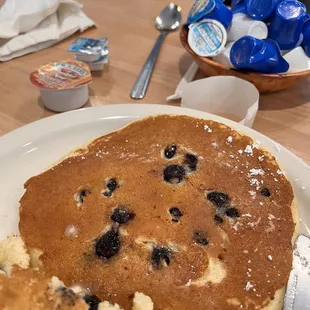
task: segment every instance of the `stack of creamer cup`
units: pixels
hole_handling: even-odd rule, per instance
[[[79,37],[69,46],[68,51],[75,54],[76,60],[82,61],[88,65],[91,71],[102,71],[105,65],[108,61],[108,39],[104,38],[97,39],[91,38]]]
[[[220,0],[196,0],[188,15],[187,23],[189,28],[188,37],[188,42],[193,51],[200,56],[209,57],[229,68],[266,73],[293,73],[310,69],[310,15],[308,15],[304,4],[295,0],[233,0],[230,9]]]

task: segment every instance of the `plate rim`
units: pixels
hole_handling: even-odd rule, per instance
[[[279,166],[282,171],[287,172],[287,177],[291,184],[294,192],[295,201],[298,203],[299,233],[303,230],[305,234],[310,236],[310,214],[307,208],[310,201],[310,166],[299,157],[272,139],[257,131],[244,125],[222,117],[202,111],[187,108],[164,105],[150,104],[114,104],[97,107],[91,107],[67,112],[35,121],[10,132],[0,138],[0,158],[10,158],[8,166],[14,165],[15,160],[19,161],[19,155],[31,153],[35,148],[32,142],[41,144],[42,140],[47,145],[49,139],[56,135],[66,137],[66,132],[73,133],[76,128],[77,134],[85,126],[95,126],[94,134],[81,143],[77,143],[73,145],[62,154],[58,156],[39,169],[34,171],[27,172],[28,177],[20,181],[23,183],[33,176],[41,173],[50,167],[50,165],[57,162],[72,151],[92,141],[98,137],[119,129],[131,122],[144,117],[167,114],[174,115],[185,115],[220,122],[241,133],[260,143],[260,147],[271,153],[276,159]],[[116,123],[116,126],[109,127],[105,130],[104,121]],[[16,177],[14,183],[20,192],[22,191],[20,184],[16,182]],[[21,198],[20,193],[17,198]],[[65,132],[64,136],[61,131]],[[16,200],[13,207],[15,208]]]
[[[102,115],[102,117],[94,117],[97,119],[108,119],[118,117],[128,117],[132,116],[145,117],[153,115],[168,114],[172,115],[175,114],[181,115],[181,114],[220,122],[254,139],[251,134],[257,135],[275,145],[281,146],[281,150],[283,150],[302,164],[309,170],[310,166],[304,160],[282,145],[269,137],[251,128],[239,123],[223,117],[203,111],[181,107],[159,104],[150,104],[144,103],[142,104],[122,103],[120,104],[112,104],[94,107],[87,107],[58,114],[46,117],[24,125],[9,132],[0,137],[0,149],[6,149],[6,152],[11,150],[15,147],[20,147],[30,142],[28,141],[55,131],[55,125],[61,124],[58,129],[69,127],[84,121],[90,120],[92,115]],[[120,113],[116,115],[114,111],[119,111]],[[44,127],[44,132],[39,129]],[[145,112],[150,109],[153,112]],[[195,115],[198,111],[201,115]],[[274,151],[270,151],[274,156]],[[177,113],[182,111],[185,113]],[[107,117],[103,115],[108,114]],[[69,123],[64,124],[65,121]]]

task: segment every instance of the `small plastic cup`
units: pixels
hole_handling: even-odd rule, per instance
[[[235,6],[231,8],[231,10],[233,14],[234,15],[239,13],[246,14],[245,6],[244,2],[241,2],[239,3]]]
[[[247,15],[253,19],[258,20],[264,20],[268,18],[273,12],[275,8],[276,4],[276,0],[245,0],[245,8]]]
[[[227,41],[230,42],[239,40],[241,37],[246,36],[251,36],[260,39],[266,39],[268,35],[268,29],[267,25],[263,22],[255,20],[253,20],[249,18],[244,14],[242,14],[238,13],[233,16],[232,24],[227,33]]]
[[[306,54],[302,47],[300,46],[297,47],[286,54],[282,57],[289,63],[289,69],[288,73],[292,73],[296,72],[305,71],[310,69],[310,59]]]
[[[221,0],[207,0],[203,1],[199,0],[196,0],[194,4],[189,13],[187,20],[187,24],[191,24],[200,21],[204,19],[213,19],[223,24],[225,28],[229,28],[232,18],[232,12],[225,5]]]
[[[48,109],[57,112],[63,112],[71,110],[77,109],[83,106],[87,103],[89,97],[89,93],[88,84],[84,84],[74,88],[60,90],[40,88],[40,94],[44,104]]]
[[[91,71],[103,71],[104,67],[105,62],[104,64],[104,62],[96,62],[92,63],[87,63],[87,64],[89,67]]]
[[[88,54],[76,53],[76,59],[80,61],[87,62],[93,62],[97,61],[102,57],[101,54],[95,55]]]
[[[79,108],[88,102],[88,85],[92,79],[89,68],[85,63],[74,60],[65,60],[63,61],[57,61],[48,63],[41,66],[30,74],[30,81],[39,88],[44,105],[49,109],[58,112],[63,112]]]
[[[109,59],[108,55],[104,55],[106,56],[103,56],[98,60],[94,62],[90,62],[84,61],[88,66],[90,69],[90,71],[102,71],[104,68],[104,66],[107,62],[108,64],[108,59]],[[78,57],[76,54],[76,59],[78,59]]]
[[[213,60],[220,64],[224,65],[227,68],[235,68],[231,62],[230,59],[230,52],[231,48],[234,43],[235,42],[231,42],[226,45],[224,50],[219,54],[213,57]]]
[[[205,18],[212,19],[216,20],[223,24],[226,29],[229,27],[232,21],[232,13],[221,0],[215,0],[215,5],[212,11],[205,15]]]
[[[97,61],[103,56],[108,54],[108,39],[106,38],[95,39],[93,38],[80,37],[76,39],[75,39],[68,48],[67,51],[76,54],[76,59],[80,61],[87,62],[93,62]]]
[[[195,0],[195,1],[191,9],[190,10],[188,15],[186,24],[191,24],[196,22],[202,19],[206,15],[210,12],[212,11],[215,6],[215,0]]]
[[[275,10],[278,4],[282,1],[284,0],[275,0],[275,6],[273,11],[264,21],[267,25],[271,25],[270,24],[274,16],[275,12]]]
[[[244,2],[244,0],[232,0],[231,3],[231,9],[233,9],[237,6]]]
[[[306,8],[304,4],[298,1],[292,0],[285,0],[280,2],[276,8],[273,18],[270,24],[269,31],[269,37],[278,43],[281,50],[289,50],[294,48],[298,46],[301,42],[303,26],[306,16]]]
[[[188,43],[192,50],[198,55],[204,57],[211,57],[216,55],[220,53],[224,48],[226,44],[227,39],[227,35],[226,30],[222,24],[218,21],[209,19],[206,19],[199,22],[190,25],[189,28],[188,39]]]
[[[304,23],[303,30],[303,40],[302,45],[304,49],[307,56],[310,57],[310,19],[309,19]],[[308,16],[307,17],[308,19]]]
[[[281,54],[277,43],[273,41],[268,39],[264,40],[257,39],[249,36],[244,36],[233,44],[230,54],[230,59],[232,63],[236,68],[245,70],[250,71],[254,71],[262,73],[282,73],[287,72],[289,68],[289,64],[284,60]]]

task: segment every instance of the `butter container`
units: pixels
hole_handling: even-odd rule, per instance
[[[93,62],[97,61],[103,56],[107,55],[108,53],[108,41],[106,38],[96,39],[83,37],[79,37],[81,38],[78,38],[74,41],[72,43],[67,50],[71,52],[76,54],[77,61],[78,60],[86,62]]]
[[[102,56],[98,61],[92,62],[84,62],[87,64],[91,71],[102,71],[104,68],[104,66],[107,62],[108,64],[108,55],[104,55],[106,56]],[[77,55],[76,58],[77,59],[78,59]]]
[[[67,60],[63,61],[58,61],[46,64],[41,66],[30,74],[30,80],[35,86],[39,87],[40,93],[45,106],[49,109],[56,112],[63,112],[82,107],[88,100],[89,95],[88,90],[88,85],[92,79],[89,68],[85,63],[73,60]]]
[[[98,61],[101,57],[101,55],[96,55],[80,54],[76,54],[76,60],[84,62],[93,62]]]

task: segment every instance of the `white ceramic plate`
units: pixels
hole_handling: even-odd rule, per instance
[[[63,156],[72,150],[99,136],[119,128],[141,117],[154,114],[185,114],[191,116],[215,120],[223,123],[260,141],[263,146],[276,156],[280,165],[293,185],[299,211],[299,215],[302,222],[300,226],[300,232],[309,235],[310,219],[310,168],[304,162],[289,151],[263,135],[249,128],[229,120],[210,114],[195,110],[161,105],[131,104],[123,104],[78,110],[43,119],[18,129],[0,138],[0,240],[12,233],[18,233],[18,217],[19,200],[23,193],[23,184],[28,178],[42,172]]]

